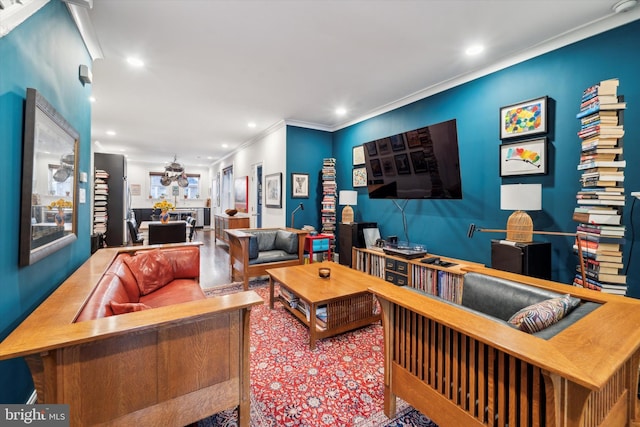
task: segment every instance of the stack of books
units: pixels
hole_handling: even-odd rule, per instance
[[[107,223],[108,217],[107,212],[108,190],[108,185],[107,181],[110,175],[104,170],[96,169],[94,177],[94,207],[93,230],[94,234],[106,234],[107,230]]]
[[[622,220],[622,209],[625,203],[624,192],[624,170],[626,162],[623,158],[622,139],[624,135],[621,110],[626,109],[626,104],[617,94],[619,83],[618,79],[608,79],[584,90],[578,116],[581,126],[578,136],[581,140],[581,157],[577,168],[581,173],[580,180],[581,188],[576,194],[577,205],[573,213],[573,220],[579,223],[576,230],[582,251],[585,268],[584,279],[578,265],[574,285],[610,293],[626,295],[626,277],[623,272],[623,249],[625,230]],[[573,249],[578,252],[578,240]]]
[[[323,158],[322,176],[323,198],[321,204],[321,220],[322,224],[321,233],[333,236],[335,235],[336,225],[336,196],[337,192],[336,173],[336,158]],[[335,251],[335,247],[332,247],[332,251]],[[335,239],[331,239],[333,242]]]

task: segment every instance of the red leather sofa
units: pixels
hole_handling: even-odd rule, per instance
[[[76,320],[77,322],[131,312],[197,300],[206,298],[199,284],[200,260],[199,246],[185,246],[183,247],[158,248],[118,254],[98,283]]]

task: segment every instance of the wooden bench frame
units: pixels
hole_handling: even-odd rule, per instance
[[[639,426],[638,377],[640,352],[640,301],[486,268],[468,268],[474,271],[524,283],[600,303],[601,306],[548,340],[538,338],[505,325],[466,311],[463,307],[451,305],[381,281],[373,281],[369,289],[378,297],[382,307],[385,342],[385,414],[392,419],[396,411],[396,397],[400,397],[432,419],[441,427],[454,426],[517,426],[521,427],[562,426]]]
[[[108,267],[119,253],[153,247],[137,247],[102,249],[96,252],[10,334],[0,345],[0,360],[21,357],[25,358],[31,372],[37,393],[37,403],[70,404],[70,426],[99,425],[103,426],[150,425],[184,426],[226,409],[239,407],[239,425],[248,427],[250,418],[249,359],[249,324],[251,307],[264,302],[254,291],[230,294],[222,298],[211,298],[109,317],[73,323],[85,302]],[[155,245],[155,247],[173,247],[181,244]]]
[[[285,267],[304,264],[304,243],[308,231],[289,228],[261,228],[259,229],[224,229],[228,237],[229,249],[230,275],[232,281],[239,280],[243,281],[244,290],[248,290],[249,282],[249,278],[267,275],[266,270],[274,268]],[[252,231],[270,231],[282,230],[294,233],[298,235],[298,257],[293,260],[256,264],[249,264],[249,241]]]

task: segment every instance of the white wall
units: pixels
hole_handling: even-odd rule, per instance
[[[281,172],[283,177],[282,188],[282,208],[266,208],[263,203],[262,227],[284,227],[286,223],[285,213],[286,209],[285,201],[286,173],[286,126],[284,121],[275,125],[253,142],[245,146],[233,154],[212,165],[209,182],[211,186],[211,180],[219,172],[222,177],[222,170],[232,164],[234,179],[244,176],[249,176],[249,190],[248,199],[251,218],[251,226],[255,228],[255,217],[256,185],[253,181],[254,166],[261,163],[263,167],[263,182],[265,175]],[[219,213],[223,210],[217,207],[214,213]]]

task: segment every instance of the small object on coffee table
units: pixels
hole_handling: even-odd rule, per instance
[[[324,278],[329,278],[330,276],[331,270],[330,268],[322,267],[318,269],[318,271],[319,277]]]

